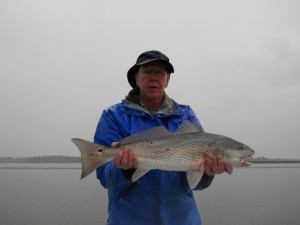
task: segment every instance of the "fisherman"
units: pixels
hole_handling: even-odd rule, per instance
[[[134,149],[124,147],[116,156],[113,161],[107,163],[97,169],[97,176],[104,188],[108,188],[108,196],[109,200],[107,225],[156,225],[160,224],[173,225],[201,225],[201,220],[192,191],[189,187],[185,172],[179,172],[156,170],[152,170],[133,183],[131,178],[139,163],[134,154]],[[170,132],[175,132],[178,127],[184,120],[188,120],[204,131],[192,108],[188,105],[179,104],[169,97],[165,91],[169,83],[171,73],[174,73],[174,69],[167,56],[157,50],[152,50],[143,53],[138,57],[136,63],[128,70],[127,79],[132,89],[123,101],[104,110],[99,121],[94,138],[94,143],[115,147],[120,147],[119,141],[126,137],[154,127],[164,125]],[[194,190],[202,190],[208,187],[216,174],[221,174],[225,172],[232,173],[232,165],[218,156],[212,156],[205,161],[205,171],[200,181]]]

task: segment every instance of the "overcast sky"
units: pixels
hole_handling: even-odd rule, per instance
[[[206,131],[226,135],[247,144],[256,151],[256,156],[263,156],[271,158],[300,158],[299,136],[300,128],[300,2],[296,0],[205,0],[190,0],[54,0],[50,1],[34,0],[0,0],[0,92],[1,108],[0,121],[1,141],[0,156],[24,157],[31,156],[54,155],[81,156],[70,138],[75,137],[92,140],[102,110],[122,100],[130,89],[126,76],[127,71],[134,63],[141,52],[154,49],[162,51],[168,56],[175,69],[166,92],[171,98],[180,103],[191,105]]]

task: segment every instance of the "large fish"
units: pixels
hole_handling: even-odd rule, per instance
[[[120,141],[121,146],[117,148],[113,148],[100,145],[84,140],[76,138],[71,139],[79,149],[81,153],[82,169],[81,179],[85,177],[102,165],[113,160],[115,156],[123,147],[128,146],[132,148],[139,162],[139,166],[134,173],[132,177],[133,183],[150,170],[157,169],[171,171],[187,171],[187,178],[190,188],[193,189],[201,179],[204,171],[204,163],[207,157],[214,155],[221,155],[225,160],[229,161],[234,165],[247,165],[247,159],[253,155],[254,151],[249,147],[239,142],[227,137],[221,135],[203,132],[196,126],[190,122],[186,120],[179,127],[175,133],[170,132],[163,126],[156,127],[127,137]]]

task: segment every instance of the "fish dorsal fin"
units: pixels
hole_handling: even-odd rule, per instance
[[[192,132],[201,132],[200,128],[196,126],[196,125],[187,120],[184,120],[180,125],[176,131],[175,134],[194,133]]]
[[[125,138],[120,141],[120,144],[123,145],[131,143],[140,141],[144,141],[154,139],[169,136],[174,134],[169,131],[163,126],[158,126],[138,133],[133,135],[131,135]]]

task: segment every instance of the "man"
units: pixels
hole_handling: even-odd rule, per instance
[[[155,170],[151,170],[135,182],[131,181],[132,174],[138,166],[138,160],[134,155],[134,149],[124,148],[117,155],[113,161],[106,164],[97,169],[97,177],[103,186],[108,189],[109,204],[108,208],[109,214],[107,225],[156,225],[160,224],[175,225],[200,225],[201,221],[192,191],[189,187],[185,172],[178,172]],[[167,56],[158,51],[148,51],[141,54],[138,58],[135,65],[130,68],[127,74],[128,82],[133,88],[122,102],[114,105],[103,111],[95,133],[94,142],[103,145],[115,147],[119,146],[118,141],[130,135],[158,126],[162,125],[174,133],[178,127],[184,120],[188,120],[196,125],[203,131],[202,127],[196,116],[190,106],[177,103],[173,100],[165,93],[165,89],[168,85],[171,73],[173,73],[174,69]],[[205,172],[201,180],[195,189],[200,190],[208,187],[211,183],[215,174],[220,174],[225,171],[231,174],[232,170],[231,164],[223,160],[219,157],[212,157],[205,162]]]

